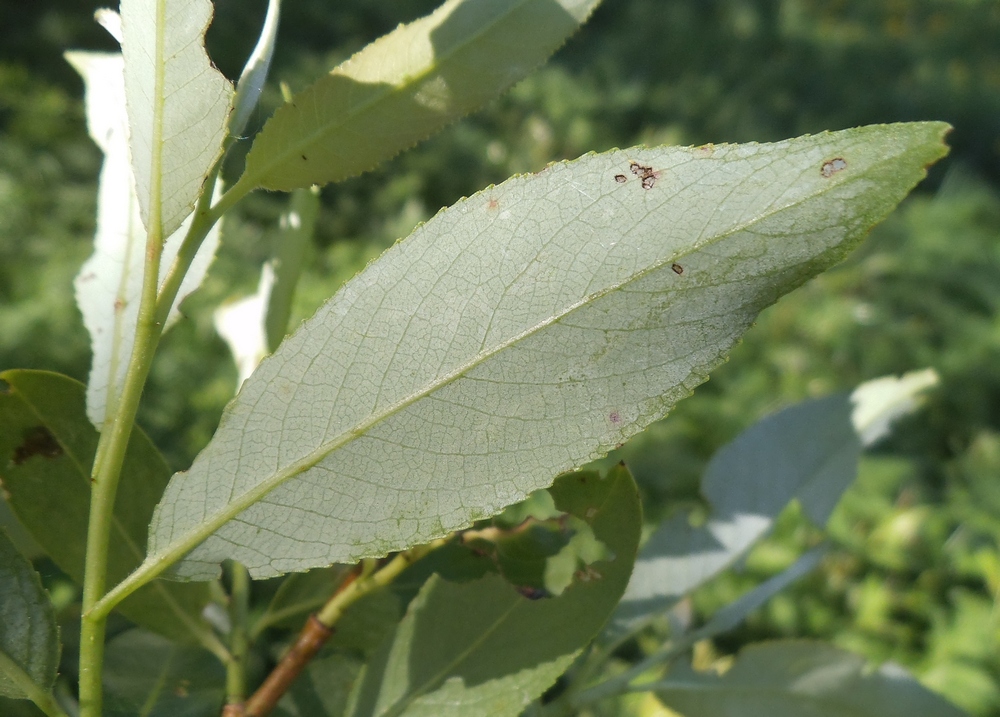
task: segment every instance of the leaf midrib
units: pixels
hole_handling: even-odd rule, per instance
[[[756,216],[680,253],[673,254],[598,291],[587,295],[565,309],[485,351],[443,376],[428,383],[426,387],[413,393],[336,436],[305,456],[261,481],[253,488],[215,513],[196,527],[147,556],[145,563],[172,563],[193,549],[221,527],[285,482],[316,465],[328,455],[346,445],[397,413],[456,380],[494,356],[556,323],[572,313],[657,271],[665,269],[680,258],[709,247],[781,213],[807,203],[839,186],[860,180],[876,166],[897,160],[905,151],[884,157],[855,174],[844,176],[825,185],[818,185],[816,190]]]

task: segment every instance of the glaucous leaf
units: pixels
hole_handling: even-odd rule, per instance
[[[262,363],[225,412],[216,435],[187,471],[172,478],[151,524],[149,571],[175,563],[176,577],[199,580],[215,576],[222,559],[236,558],[257,578],[380,554],[422,543],[491,515],[546,484],[556,475],[602,455],[664,415],[718,364],[764,306],[842,258],[924,175],[926,165],[945,154],[943,123],[914,123],[861,128],[769,144],[617,150],[551,166],[536,175],[515,177],[445,209],[349,282]]]
[[[930,369],[895,377],[884,377],[861,384],[851,393],[802,402],[761,420],[720,450],[707,465],[701,490],[713,510],[705,526],[692,526],[686,513],[675,514],[653,533],[641,551],[629,587],[612,621],[611,632],[619,632],[641,625],[645,618],[659,613],[730,565],[771,529],[774,521],[790,501],[797,498],[808,517],[818,525],[825,524],[841,496],[854,480],[861,451],[886,434],[892,421],[920,407],[919,395],[937,382],[936,374]]]
[[[875,670],[869,670],[863,658],[825,644],[802,641],[782,641],[753,645],[742,650],[733,666],[722,677],[712,673],[696,673],[688,669],[674,669],[668,678],[656,684],[655,691],[665,705],[689,717],[757,717],[761,715],[780,717],[961,717],[963,712],[923,687],[899,666],[888,662]]]
[[[147,231],[162,240],[174,233],[193,209],[207,175],[222,153],[233,92],[231,84],[212,64],[204,48],[204,35],[210,23],[213,9],[210,0],[121,0],[124,67],[124,89],[128,115],[129,147],[141,217]]]
[[[397,29],[374,42],[279,108],[262,129],[247,157],[246,172],[239,182],[284,191],[337,181],[366,171],[489,101],[536,68],[585,21],[600,0],[447,0],[432,14]]]
[[[40,371],[14,370],[0,373],[7,390],[0,392],[0,476],[11,506],[19,519],[54,562],[78,583],[82,583],[91,490],[90,472],[99,437],[85,415],[83,384],[62,375]],[[137,427],[132,433],[117,494],[108,559],[108,581],[120,581],[144,560],[149,518],[171,474],[165,462],[147,436]],[[177,639],[192,640],[211,631],[199,615],[209,599],[208,585],[155,581],[130,596],[118,608],[127,618]]]
[[[596,537],[608,546],[614,558],[593,563],[558,597],[532,600],[518,592],[497,575],[456,585],[433,575],[412,602],[403,620],[368,663],[352,701],[351,717],[417,716],[454,717],[482,715],[515,717],[554,683],[604,623],[627,584],[638,543],[642,515],[636,487],[626,468],[616,466],[604,480],[596,472],[569,474],[556,483],[557,505],[590,523]]]
[[[88,383],[87,412],[92,423],[100,430],[108,413],[113,411],[118,399],[133,346],[143,277],[147,235],[141,219],[129,157],[128,132],[122,56],[116,53],[69,52],[64,57],[84,78],[86,90],[86,110],[89,134],[105,155],[99,182],[97,224],[94,253],[84,264],[74,282],[76,300],[91,338],[93,361]],[[218,223],[204,240],[183,282],[167,323],[176,320],[179,302],[201,284],[218,246],[219,228]],[[162,280],[180,247],[191,221],[190,215],[164,244],[160,276]],[[102,16],[109,25],[118,15],[107,10]]]
[[[0,696],[12,698],[26,698],[36,701],[48,694],[55,680],[59,655],[58,631],[53,608],[34,568],[17,550],[4,531],[0,530]]]

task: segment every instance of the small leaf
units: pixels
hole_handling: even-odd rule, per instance
[[[939,383],[939,377],[932,368],[906,373],[902,377],[888,376],[866,382],[857,387],[851,395],[853,405],[852,422],[864,446],[869,447],[887,435],[893,422],[919,408],[924,400],[922,394]]]
[[[602,455],[665,414],[715,367],[764,306],[843,257],[924,175],[924,166],[944,154],[942,123],[873,126],[766,145],[618,150],[552,166],[540,174],[513,178],[444,210],[357,275],[263,362],[226,411],[214,438],[188,471],[172,479],[151,525],[151,561],[175,562],[178,578],[213,578],[223,558],[237,559],[257,578],[380,554],[423,543],[490,515],[550,482],[552,476]],[[827,178],[820,170],[830,157],[843,158],[848,167]],[[625,171],[634,177],[622,184],[614,178]]]
[[[368,46],[280,108],[264,126],[247,157],[246,173],[240,181],[264,188],[284,191],[337,181],[364,172],[489,101],[536,68],[584,22],[600,0],[448,0],[431,15],[402,26]]]
[[[270,297],[266,314],[266,328],[268,352],[274,351],[288,333],[293,300],[307,250],[313,238],[320,207],[319,188],[312,187],[308,189],[297,189],[291,193],[289,209],[281,216],[277,250],[273,262],[275,270],[275,282]]]
[[[221,154],[233,92],[231,84],[212,64],[204,48],[204,35],[211,20],[212,4],[207,0],[121,0],[124,66],[124,85],[128,111],[129,147],[141,216],[148,233],[162,240],[175,232],[193,209],[207,175]]]
[[[236,136],[242,133],[253,111],[257,106],[259,98],[268,75],[273,55],[279,22],[280,8],[280,0],[268,0],[267,10],[260,36],[240,75],[229,123],[229,134]]]
[[[110,407],[112,413],[120,394],[133,345],[143,277],[146,235],[140,216],[128,151],[128,135],[122,55],[82,52],[67,52],[65,58],[83,77],[86,87],[86,107],[89,133],[105,155],[100,177],[94,254],[85,262],[74,282],[77,303],[90,336],[94,358],[88,383],[87,410],[91,422],[101,430]],[[168,324],[177,319],[179,302],[202,283],[220,240],[218,223],[204,240],[182,284],[170,313]],[[190,215],[164,245],[160,276],[162,280],[179,249],[191,220]],[[106,23],[119,16],[114,13],[105,13]]]
[[[735,663],[723,676],[680,670],[672,671],[669,678],[655,685],[656,693],[667,706],[689,717],[757,717],[761,715],[780,717],[961,717],[963,712],[923,687],[900,667],[891,663],[869,672],[863,658],[824,644],[801,641],[783,641],[750,646],[741,651]]]
[[[138,714],[147,717],[218,717],[224,698],[225,670],[219,661],[210,653],[195,647],[178,645],[158,635],[139,629],[133,629],[117,636],[108,643],[105,649],[104,682],[107,698],[108,717],[134,717]]]
[[[352,717],[386,717],[390,715],[460,717],[477,714],[516,717],[560,676],[603,624],[627,584],[638,542],[641,515],[636,486],[627,470],[619,466],[603,481],[597,473],[571,474],[557,488],[566,499],[560,509],[580,508],[597,537],[611,548],[615,558],[597,562],[558,598],[529,600],[494,574],[466,584],[449,583],[435,576],[428,581],[408,609],[403,621],[370,661],[353,700]]]
[[[268,352],[265,322],[270,295],[275,279],[274,270],[270,263],[265,263],[262,269],[257,291],[253,294],[234,302],[223,305],[214,312],[213,319],[216,330],[226,342],[235,360],[238,371],[237,388],[239,388],[253,372]]]
[[[14,370],[0,373],[8,391],[0,393],[0,477],[16,515],[56,564],[77,582],[82,583],[91,490],[90,471],[99,436],[85,416],[83,385],[53,372]],[[134,428],[127,452],[115,505],[108,561],[108,581],[118,581],[128,575],[144,558],[148,522],[170,474],[162,457],[141,429]],[[185,585],[156,580],[120,604],[119,610],[130,619],[175,638],[191,640],[208,628],[199,615],[209,598],[207,584]]]
[[[17,550],[4,531],[0,530],[0,696],[38,701],[40,697],[48,694],[55,681],[59,655],[58,629],[56,625],[54,611],[37,573],[31,565]]]
[[[761,420],[724,447],[711,460],[703,478],[702,491],[713,509],[706,526],[692,527],[686,514],[674,515],[652,534],[639,556],[628,590],[614,617],[612,632],[634,629],[729,566],[769,531],[778,515],[792,499],[798,499],[805,513],[818,525],[824,525],[843,493],[855,479],[861,450],[886,434],[892,421],[920,406],[918,395],[938,381],[932,370],[909,373],[901,379],[886,377],[864,383],[851,393],[803,402]]]

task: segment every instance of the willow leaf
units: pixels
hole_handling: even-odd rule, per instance
[[[924,175],[926,165],[944,155],[944,123],[918,123],[869,127],[770,144],[617,150],[551,166],[537,175],[516,177],[445,209],[349,282],[262,363],[227,409],[216,435],[186,473],[174,475],[153,518],[147,572],[177,562],[175,576],[192,579],[213,577],[222,559],[238,559],[258,578],[376,555],[433,539],[495,512],[550,483],[555,475],[602,455],[666,413],[718,364],[763,307],[843,257]]]
[[[571,35],[595,8],[600,0],[449,0],[432,14],[399,28],[371,44],[278,109],[259,134],[247,158],[246,173],[241,182],[274,190],[288,190],[337,181],[364,172],[489,101],[537,67]]]

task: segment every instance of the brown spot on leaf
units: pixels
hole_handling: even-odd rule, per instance
[[[620,413],[617,411],[612,411],[609,415],[609,419],[612,424],[616,426],[621,424],[622,420]]]
[[[20,465],[32,457],[37,455],[49,458],[57,458],[63,454],[63,449],[55,438],[45,426],[37,426],[24,431],[22,443],[14,450],[13,459],[14,465]]]
[[[684,270],[682,266],[676,263],[673,263],[671,267],[675,274],[682,275]]]
[[[821,166],[821,175],[825,178],[830,178],[835,174],[847,168],[847,162],[842,157],[838,157],[827,161]]]
[[[123,299],[119,298],[115,300],[113,308],[115,313],[119,313],[124,310],[124,309],[127,304]]]
[[[651,166],[643,165],[633,161],[630,164],[630,171],[636,176],[640,178],[642,187],[647,190],[652,189],[656,182],[661,176],[661,172],[653,170]]]
[[[700,157],[711,157],[714,153],[714,144],[708,143],[695,148],[695,154]]]
[[[617,183],[622,184],[626,182],[627,181],[627,177],[623,174],[616,174],[614,178]]]
[[[549,593],[544,589],[528,586],[519,586],[514,589],[524,597],[530,600],[536,600],[548,597],[550,597]]]
[[[499,202],[496,198],[490,197],[487,203],[487,210],[492,211],[496,211],[499,207]]]

